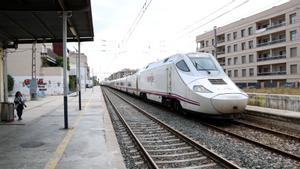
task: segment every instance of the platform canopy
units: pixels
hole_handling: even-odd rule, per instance
[[[92,19],[91,6],[90,0],[1,0],[0,4],[0,41],[4,47],[13,42],[17,44],[37,42],[41,43],[62,42],[62,17],[61,15],[62,11],[69,11],[69,16],[67,23],[68,27],[67,40],[68,42],[89,41],[93,41],[94,36]]]

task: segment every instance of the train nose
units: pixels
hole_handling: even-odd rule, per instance
[[[246,96],[248,95],[240,94],[220,94],[222,95],[218,95],[212,98],[211,99],[212,104],[217,111],[223,113],[239,113],[244,111],[247,104],[248,97]]]

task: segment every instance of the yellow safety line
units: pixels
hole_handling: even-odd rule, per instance
[[[60,160],[66,149],[66,148],[70,142],[75,132],[75,128],[77,127],[81,120],[86,110],[90,103],[91,99],[93,95],[92,93],[92,95],[89,99],[87,104],[86,102],[86,105],[83,111],[82,110],[76,119],[73,125],[73,128],[69,129],[67,133],[62,141],[59,145],[56,150],[53,154],[51,159],[49,159],[49,160],[45,166],[44,169],[54,169],[56,168],[58,163]]]

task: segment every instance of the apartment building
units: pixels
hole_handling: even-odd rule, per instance
[[[217,59],[228,75],[238,86],[243,87],[256,86],[263,87],[291,85],[299,87],[300,83],[300,4],[300,0],[290,0],[289,2],[272,8],[262,12],[240,20],[216,29],[216,42],[214,30],[200,35],[196,36],[197,50],[199,52],[207,52],[216,55]]]
[[[86,84],[91,82],[90,79],[90,69],[88,64],[87,57],[84,53],[81,53],[80,56],[80,73],[81,85],[82,87],[86,86]],[[76,60],[78,53],[73,51],[71,51],[69,52],[70,64],[70,76],[75,76],[77,75]]]

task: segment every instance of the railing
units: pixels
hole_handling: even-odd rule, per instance
[[[225,51],[219,51],[218,50],[217,55],[220,55],[225,54]]]
[[[217,40],[218,45],[220,43],[226,42],[225,41],[225,39],[221,39],[223,40]]]
[[[279,59],[286,58],[286,55],[281,55],[277,56],[265,57],[257,58],[258,63],[260,61],[273,60]]]
[[[284,39],[279,39],[271,41],[260,43],[257,44],[257,48],[258,47],[274,44],[284,42],[286,41],[286,38],[282,38]]]
[[[286,73],[286,71],[279,71],[275,72],[257,72],[258,77],[259,76],[272,75],[285,75]]]
[[[270,30],[273,29],[284,26],[287,24],[284,22],[279,24],[278,24],[267,27],[266,30]]]
[[[256,44],[257,48],[258,47],[269,45],[269,43],[270,41],[267,42],[259,43]]]
[[[257,28],[256,33],[260,33],[264,32],[268,30],[274,29],[280,27],[284,26],[287,24],[284,22],[282,23],[270,26],[263,28],[258,29]]]

